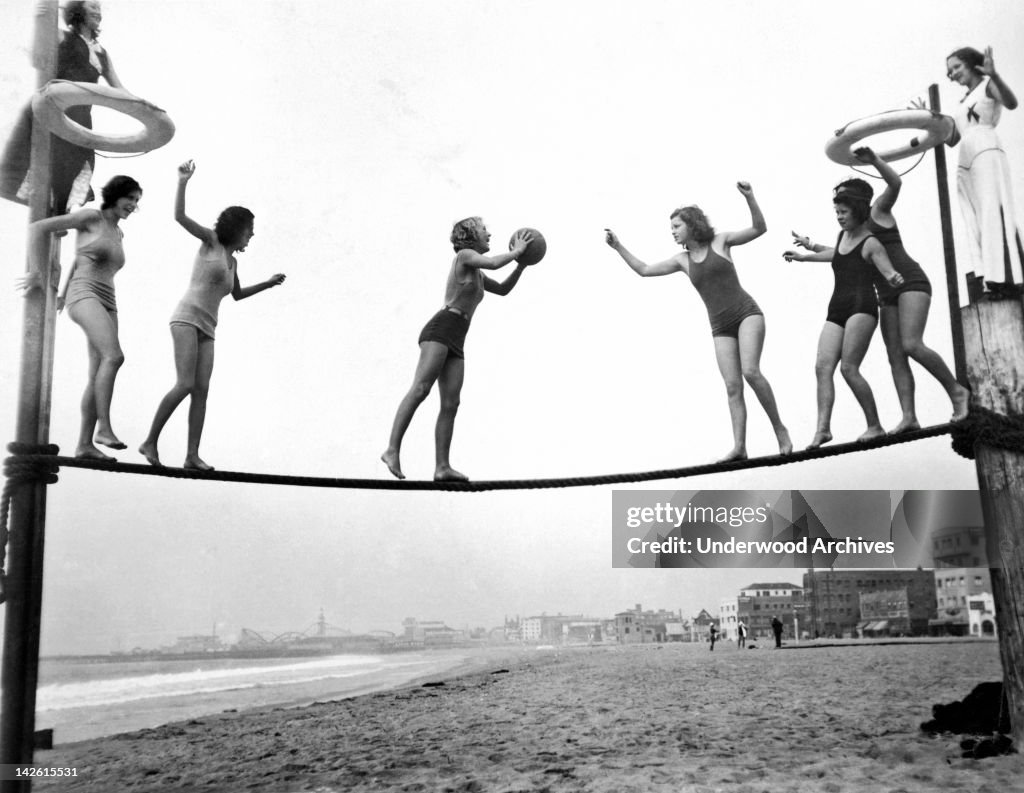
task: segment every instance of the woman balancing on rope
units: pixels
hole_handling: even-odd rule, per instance
[[[64,6],[63,17],[69,29],[63,34],[57,48],[55,79],[86,83],[98,83],[100,76],[112,87],[124,90],[106,51],[98,40],[102,18],[100,3],[95,0],[69,0]],[[51,134],[51,176],[52,214],[62,214],[93,199],[90,181],[95,166],[95,154],[91,149],[80,147]],[[30,187],[26,180],[29,171],[31,151],[32,111],[28,106],[22,114],[7,144],[0,162],[0,196],[21,203],[29,203]],[[90,105],[71,106],[65,114],[75,122],[91,130],[92,125]]]
[[[254,235],[254,216],[247,208],[238,206],[229,207],[220,214],[213,229],[206,228],[187,216],[185,206],[186,185],[195,172],[195,164],[190,160],[179,166],[175,211],[176,221],[201,242],[194,262],[188,289],[170,319],[177,381],[159,404],[148,435],[138,450],[151,465],[160,466],[158,443],[160,434],[170,416],[186,396],[190,397],[187,449],[183,468],[213,470],[198,454],[205,418],[208,392],[214,361],[214,339],[220,301],[229,293],[237,301],[284,283],[285,274],[276,274],[264,282],[245,287],[240,286],[235,254],[244,251]]]
[[[116,376],[124,360],[118,337],[118,319],[113,277],[123,267],[125,260],[120,223],[136,210],[143,190],[132,177],[114,176],[102,189],[101,209],[87,209],[30,223],[30,250],[38,254],[43,234],[73,230],[77,231],[75,259],[58,294],[58,311],[66,306],[71,319],[83,329],[87,339],[89,362],[87,385],[81,403],[81,425],[75,456],[106,461],[115,459],[98,450],[96,444],[115,449],[127,448],[111,427],[110,410]],[[41,261],[34,273],[25,279],[25,287],[31,288],[40,286]]]
[[[533,235],[522,229],[512,238],[510,252],[487,256],[491,235],[480,217],[472,217],[457,222],[452,229],[450,240],[456,253],[449,272],[445,292],[445,304],[424,327],[419,337],[420,355],[412,386],[399,405],[394,420],[388,446],[380,458],[396,478],[405,479],[400,462],[401,443],[413,416],[436,382],[439,386],[441,403],[435,431],[435,481],[468,481],[467,476],[452,468],[449,457],[455,419],[464,377],[464,360],[463,345],[473,314],[487,292],[503,296],[509,294],[518,282],[526,266],[520,263],[504,281],[498,282],[485,275],[484,270],[496,270],[522,257]]]
[[[886,183],[886,190],[871,204],[867,227],[884,247],[892,266],[903,278],[903,283],[894,288],[878,271],[872,271],[880,309],[880,324],[902,413],[902,419],[892,432],[896,433],[919,429],[915,403],[915,383],[908,359],[916,361],[937,380],[949,396],[953,408],[952,421],[959,421],[968,415],[970,391],[958,382],[940,355],[924,343],[923,337],[931,302],[931,285],[922,268],[905,250],[892,210],[902,185],[901,177],[870,148],[862,147],[853,152],[865,163],[874,166]],[[865,180],[854,178],[840,183],[835,190],[857,191],[870,202],[874,190]],[[811,251],[831,252],[826,246],[811,243],[809,239],[793,233],[795,242]]]
[[[869,229],[870,195],[858,186],[844,182],[836,188],[833,200],[837,220],[841,230],[835,247],[808,254],[787,251],[783,255],[787,261],[832,262],[835,283],[825,322],[819,338],[815,369],[817,384],[817,425],[814,438],[807,448],[814,449],[832,440],[830,425],[835,398],[834,373],[837,365],[865,415],[867,429],[857,440],[866,441],[885,435],[870,386],[859,370],[878,322],[878,309],[872,275],[877,272],[887,288],[899,288],[904,282],[903,276],[894,269],[882,245]]]
[[[749,182],[737,182],[737,188],[747,201],[751,217],[751,226],[742,230],[716,233],[699,207],[689,206],[677,209],[670,216],[672,237],[684,250],[669,259],[655,264],[646,264],[627,250],[611,230],[606,229],[606,241],[636,273],[644,277],[666,275],[681,271],[688,276],[705,304],[709,317],[717,362],[726,387],[735,446],[720,462],[746,459],[746,409],[743,391],[744,379],[750,385],[765,411],[774,429],[781,454],[791,454],[792,444],[788,431],[781,421],[771,386],[760,370],[760,360],[765,334],[765,319],[758,305],[740,286],[731,257],[731,248],[755,240],[766,231],[766,224]]]

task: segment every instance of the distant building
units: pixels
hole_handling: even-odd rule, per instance
[[[652,611],[644,611],[639,603],[633,610],[620,612],[615,615],[615,638],[618,643],[625,644],[648,643],[660,643],[672,640],[680,640],[684,635],[681,617],[674,612],[662,610]],[[670,634],[669,625],[673,626]]]
[[[403,638],[403,644],[414,646],[421,645],[428,648],[433,647],[450,646],[465,641],[467,637],[464,631],[452,629],[440,621],[420,621],[415,618],[405,618],[403,622],[404,633]]]
[[[861,620],[858,624],[858,630],[862,635],[870,637],[879,636],[898,636],[911,634],[908,589],[904,587],[896,590],[883,590],[859,594],[860,616]]]
[[[217,635],[193,635],[189,636],[178,637],[175,644],[162,650],[165,654],[187,654],[219,652],[228,649]]]
[[[866,619],[861,616],[861,594],[906,590],[910,635],[923,635],[929,632],[929,620],[934,617],[936,604],[934,577],[931,570],[848,570],[817,570],[806,572],[803,578],[806,609],[804,623],[812,636],[855,636],[863,629]]]
[[[956,568],[989,567],[984,526],[955,526],[935,530],[932,539],[932,555],[934,568]]]
[[[710,629],[713,624],[717,626],[718,620],[706,610],[702,609],[691,621],[691,641],[706,642],[710,640]]]
[[[735,640],[737,637],[737,626],[739,621],[738,612],[738,599],[734,597],[721,599],[719,606],[719,629],[720,633],[719,638],[723,640]]]
[[[933,635],[952,635],[956,636],[977,635],[994,635],[995,626],[993,608],[986,609],[989,613],[993,613],[991,620],[991,634],[972,634],[971,623],[971,601],[978,603],[991,601],[992,591],[990,571],[987,567],[971,567],[967,568],[939,568],[934,571],[934,591],[937,603],[937,612],[929,624],[929,632]],[[980,632],[983,621],[979,616],[977,623]]]
[[[543,615],[527,617],[520,620],[520,630],[522,641],[528,643],[549,644],[590,643],[603,641],[602,620],[581,615]]]
[[[784,627],[784,636],[795,637],[798,629],[804,626],[805,601],[803,588],[790,583],[771,582],[769,583],[754,583],[742,589],[737,599],[737,621],[743,621],[747,628],[749,639],[766,639],[773,636],[771,624],[774,617],[778,617]]]
[[[994,638],[996,634],[996,626],[994,600],[993,594],[987,592],[983,592],[968,599],[968,612],[970,635],[981,638],[986,637]]]

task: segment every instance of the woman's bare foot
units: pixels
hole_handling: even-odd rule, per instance
[[[857,438],[857,442],[867,442],[885,436],[886,432],[881,425],[875,425],[873,426],[869,426],[865,432]]]
[[[440,465],[436,467],[434,475],[434,481],[469,481],[469,477],[454,469],[449,465]]]
[[[971,394],[970,390],[957,383],[954,393],[951,397],[953,403],[954,411],[951,420],[953,422],[961,421],[969,415],[969,405]]]
[[[145,442],[139,447],[138,451],[147,461],[151,465],[155,467],[164,467],[160,460],[156,444]]]
[[[919,430],[920,429],[920,425],[915,416],[909,418],[905,418],[889,432],[892,434],[897,434]]]
[[[792,453],[793,449],[792,441],[788,431],[785,427],[781,427],[776,433],[777,438],[779,445],[779,451],[780,455],[788,455]]]
[[[94,436],[94,442],[108,447],[113,449],[120,450],[126,449],[127,445],[121,441],[111,432],[101,432],[97,431]]]
[[[400,467],[400,456],[398,451],[388,449],[382,454],[380,459],[387,467],[390,473],[398,479],[402,480],[406,478]]]
[[[747,458],[745,447],[741,446],[733,449],[725,456],[716,461],[718,463],[725,463],[735,461],[746,460]]]
[[[214,467],[208,464],[196,455],[190,455],[184,460],[183,468],[188,469],[204,471],[210,471],[215,470]]]
[[[811,450],[816,449],[829,442],[834,438],[829,430],[821,430],[816,432],[810,444],[805,449]]]
[[[116,458],[105,454],[93,445],[84,445],[77,448],[75,454],[75,458],[86,459],[92,459],[107,462],[116,462]]]

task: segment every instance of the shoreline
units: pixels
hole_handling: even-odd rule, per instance
[[[709,653],[706,645],[603,646],[488,654],[395,689],[338,700],[229,713],[59,747],[37,755],[38,764],[77,768],[77,778],[36,782],[40,790],[80,791],[205,789],[223,791],[492,791],[687,791],[745,793],[782,790],[812,793],[874,793],[881,789],[920,793],[937,790],[1012,790],[1024,773],[1024,755],[1016,754],[979,761],[960,757],[959,736],[932,737],[919,730],[934,704],[963,698],[978,683],[1001,677],[997,647],[989,643],[876,645],[851,654],[843,647],[822,647],[818,653],[781,653],[725,647]]]

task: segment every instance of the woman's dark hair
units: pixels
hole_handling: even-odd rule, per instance
[[[675,209],[670,216],[670,220],[678,217],[686,224],[689,230],[689,238],[700,244],[710,243],[715,238],[715,230],[702,210],[696,204]]]
[[[483,220],[478,216],[474,216],[456,222],[453,226],[450,238],[453,247],[456,252],[468,248],[474,248],[481,240],[481,235],[483,227]]]
[[[141,195],[142,189],[138,182],[131,177],[124,175],[118,175],[111,178],[101,190],[102,203],[101,204],[101,209],[106,209],[114,206],[119,199],[129,196],[132,192],[137,192]]]
[[[848,207],[851,211],[855,220],[859,224],[864,223],[870,216],[870,211],[871,205],[869,200],[865,200],[854,195],[848,193],[836,195],[833,200],[833,204],[837,206],[841,205]]]
[[[984,57],[982,53],[976,49],[971,47],[963,47],[954,51],[947,56],[947,59],[954,57],[960,60],[972,70],[977,71],[984,61]]]
[[[63,17],[66,25],[73,30],[76,30],[86,22],[87,16],[87,4],[88,0],[67,0],[63,12]]]
[[[245,230],[252,227],[254,220],[254,214],[248,209],[241,206],[230,206],[221,212],[216,221],[214,231],[220,244],[226,247],[239,241]]]

